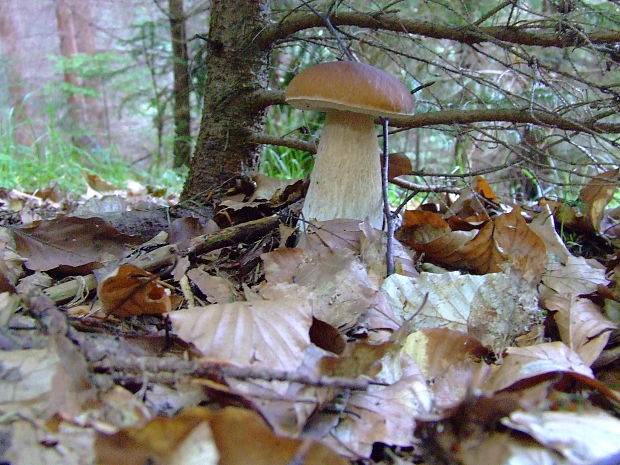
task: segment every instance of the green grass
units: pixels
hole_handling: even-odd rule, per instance
[[[180,192],[183,182],[183,176],[171,170],[159,169],[155,172],[149,173],[135,168],[116,153],[114,148],[108,149],[85,149],[72,142],[72,134],[57,125],[52,117],[43,117],[44,121],[36,125],[38,129],[34,129],[35,125],[30,121],[15,123],[14,112],[10,109],[0,116],[0,187],[11,189],[13,188],[29,192],[52,185],[56,185],[63,190],[76,194],[83,194],[86,189],[84,171],[95,174],[119,188],[123,188],[127,180],[134,180],[143,183],[151,183],[153,179],[157,179],[157,187],[163,187],[172,192]],[[17,129],[27,131],[31,134],[33,142],[28,145],[19,144],[14,136]]]

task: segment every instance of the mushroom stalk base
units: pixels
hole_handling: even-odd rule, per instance
[[[321,221],[339,218],[357,219],[361,221],[367,221],[374,227],[380,229],[383,221],[382,202],[381,171],[378,143],[372,116],[331,110],[327,114],[326,121],[317,150],[316,159],[302,213],[306,220],[316,219]]]

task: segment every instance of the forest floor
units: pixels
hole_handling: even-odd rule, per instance
[[[205,206],[183,204],[137,186],[119,191],[92,177],[88,195],[77,201],[52,189],[35,193],[0,191],[0,346],[0,458],[11,465],[54,464],[321,464],[358,463],[405,464],[620,464],[620,266],[618,210],[609,207],[617,187],[618,169],[593,178],[581,191],[578,205],[543,199],[531,206],[500,200],[483,178],[454,198],[418,206],[402,215],[392,256],[397,272],[386,277],[385,234],[355,220],[335,220],[312,225],[302,235],[293,225],[303,199],[303,182],[291,184],[261,176]]]

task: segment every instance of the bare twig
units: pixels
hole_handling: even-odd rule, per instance
[[[324,376],[312,377],[291,372],[260,367],[238,367],[230,365],[224,365],[213,362],[207,362],[185,361],[175,357],[160,358],[156,357],[142,357],[135,359],[122,359],[110,357],[91,364],[91,369],[100,372],[111,372],[116,378],[120,379],[132,373],[142,373],[145,369],[154,375],[150,379],[170,380],[177,381],[184,376],[205,377],[217,375],[239,379],[260,379],[272,381],[285,381],[320,387],[334,387],[355,390],[366,390],[370,384],[376,384],[365,377],[355,379]]]
[[[135,265],[148,271],[153,271],[163,266],[172,264],[178,257],[192,253],[204,253],[244,241],[250,241],[260,237],[276,227],[279,222],[278,216],[271,216],[230,227],[213,234],[198,236],[190,240],[189,244],[181,248],[179,244],[167,245],[154,250],[131,261]],[[94,274],[89,274],[81,280],[74,279],[45,289],[44,293],[57,303],[73,297],[80,287],[85,285],[89,291],[96,288],[97,282]]]
[[[389,118],[381,118],[383,133],[383,148],[382,155],[383,159],[382,174],[383,207],[384,211],[384,216],[386,224],[386,275],[389,276],[394,273],[395,268],[393,252],[394,232],[394,221],[395,219],[390,210],[388,186],[389,154],[388,138]]]
[[[480,27],[475,25],[467,26],[447,26],[436,22],[411,20],[395,14],[387,14],[380,12],[335,12],[327,16],[333,26],[353,26],[412,34],[438,39],[448,39],[467,44],[474,44],[492,41],[500,41],[513,44],[534,46],[568,48],[582,45],[586,43],[593,44],[612,44],[620,42],[620,31],[603,31],[580,35],[572,35],[566,34],[561,31],[543,32],[538,32],[527,26],[521,27],[494,26]],[[286,38],[299,31],[315,27],[321,27],[325,25],[323,17],[305,13],[296,13],[262,31],[258,39],[265,46]]]

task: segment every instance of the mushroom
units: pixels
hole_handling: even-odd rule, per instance
[[[345,61],[319,64],[306,69],[292,79],[286,91],[286,102],[297,109],[326,111],[326,121],[319,143],[309,187],[302,211],[303,216],[308,220],[315,219],[322,221],[338,218],[356,219],[369,222],[371,226],[381,229],[383,216],[380,158],[374,118],[378,116],[388,118],[410,112],[413,106],[413,100],[407,88],[394,77],[375,67],[357,62]]]

